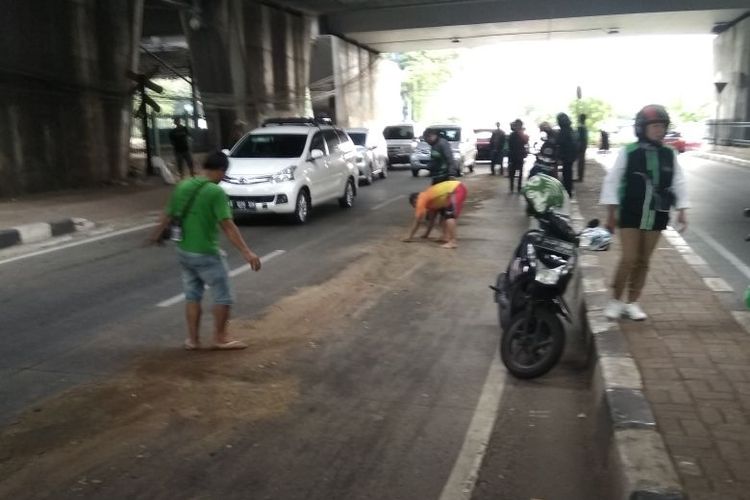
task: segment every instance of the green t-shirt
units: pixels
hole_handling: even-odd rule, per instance
[[[218,239],[219,225],[220,221],[233,218],[226,193],[216,184],[203,177],[199,176],[180,182],[175,188],[171,196],[167,209],[167,215],[174,217],[181,217],[183,233],[183,238],[179,245],[182,250],[195,253],[219,255]],[[184,209],[194,192],[204,184],[193,201],[188,213],[183,213]]]

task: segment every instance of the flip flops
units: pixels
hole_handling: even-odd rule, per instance
[[[233,340],[228,342],[219,344],[214,344],[213,348],[217,350],[239,350],[247,348],[248,346],[247,344],[241,341],[237,340]]]
[[[194,350],[198,350],[200,349],[200,345],[199,343],[195,343],[192,341],[188,339],[186,339],[183,344],[184,349],[190,351]]]

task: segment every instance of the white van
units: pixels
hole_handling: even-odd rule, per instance
[[[382,132],[387,144],[389,165],[400,164],[409,164],[411,155],[416,149],[418,142],[417,138],[419,134],[415,124],[405,123],[386,126]]]
[[[296,119],[287,123],[270,123],[247,134],[228,152],[229,168],[223,181],[219,184],[229,197],[234,215],[272,213],[290,215],[293,221],[301,224],[307,221],[312,207],[336,200],[342,208],[352,208],[357,191],[358,170],[354,163],[357,155],[354,144],[344,131],[329,125],[322,125],[313,120],[308,123]]]

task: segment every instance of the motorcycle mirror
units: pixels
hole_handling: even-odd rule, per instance
[[[587,227],[590,228],[595,228],[599,226],[600,224],[600,223],[599,219],[595,218],[596,219],[592,219],[587,223]]]

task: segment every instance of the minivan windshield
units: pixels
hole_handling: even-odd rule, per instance
[[[355,145],[361,146],[365,146],[366,144],[366,134],[364,133],[350,133],[352,132],[348,133],[349,137],[351,138]]]
[[[302,156],[307,138],[307,134],[251,134],[244,139],[232,153],[231,156],[235,158],[297,158]]]
[[[406,139],[410,140],[414,138],[414,133],[413,126],[389,126],[384,129],[383,134],[386,140],[402,139]]]

